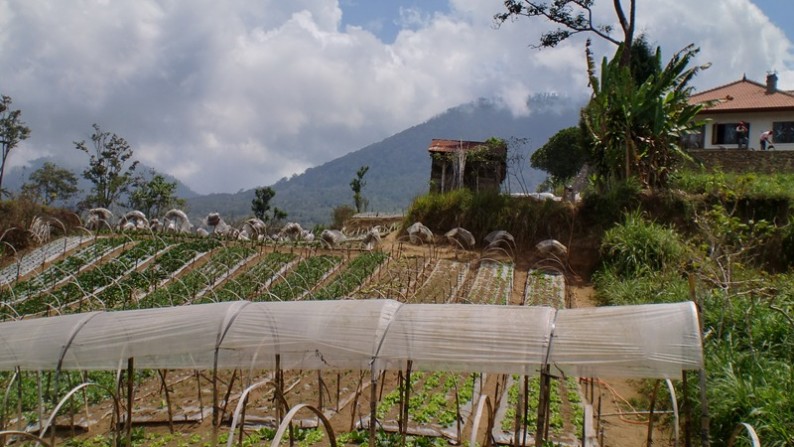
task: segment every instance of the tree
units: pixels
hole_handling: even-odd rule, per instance
[[[45,162],[43,166],[32,173],[29,177],[29,181],[22,185],[22,193],[27,196],[32,198],[35,202],[41,201],[46,205],[50,205],[57,200],[65,201],[74,196],[78,191],[76,176],[70,171],[60,167],[50,162]]]
[[[0,102],[0,147],[2,150],[2,158],[0,161],[0,191],[2,191],[2,185],[7,159],[12,149],[16,147],[20,142],[27,139],[30,135],[30,129],[20,120],[21,110],[10,110],[12,99],[8,96],[2,94]]]
[[[531,167],[545,171],[550,175],[553,184],[559,184],[569,179],[577,174],[585,164],[587,157],[587,151],[582,145],[580,128],[574,126],[561,130],[551,137],[548,142],[534,152],[530,158]]]
[[[636,4],[636,0],[628,0],[628,16],[624,10],[622,0],[613,0],[613,7],[617,21],[623,33],[622,41],[612,36],[613,27],[609,25],[597,24],[593,16],[593,8],[594,0],[555,0],[551,1],[505,0],[504,4],[506,11],[495,15],[494,19],[500,24],[510,19],[515,19],[519,17],[542,17],[558,25],[556,30],[543,33],[536,48],[549,48],[554,47],[571,36],[581,33],[591,33],[603,39],[616,45],[622,45],[626,48],[632,48],[634,39]],[[621,64],[629,67],[632,54],[630,50],[621,54]]]
[[[362,196],[361,192],[366,183],[363,179],[369,169],[368,164],[360,167],[356,173],[356,177],[350,181],[350,185],[354,194],[353,197],[357,214],[366,209],[368,203],[367,199]]]
[[[272,187],[263,187],[255,189],[255,197],[252,201],[252,211],[257,218],[265,222],[277,222],[285,219],[289,215],[285,212],[277,207],[272,207],[272,213],[268,214],[271,209],[270,202],[276,194]]]
[[[255,197],[252,201],[252,211],[257,218],[263,221],[267,221],[268,217],[267,213],[270,209],[270,201],[276,194],[274,190],[270,187],[263,187],[255,189]]]
[[[93,124],[94,133],[91,137],[91,148],[83,141],[74,143],[77,149],[90,155],[89,166],[83,172],[83,176],[94,184],[92,191],[86,199],[86,205],[93,207],[101,207],[108,208],[119,199],[121,195],[128,192],[135,179],[133,175],[139,161],[134,161],[125,167],[126,163],[132,158],[133,152],[126,140],[109,132],[103,132],[98,124]]]
[[[332,223],[331,228],[340,230],[344,227],[344,223],[354,215],[355,215],[356,211],[354,208],[349,205],[346,204],[335,207],[332,212]]]
[[[179,198],[175,196],[177,183],[167,181],[163,175],[150,171],[151,179],[147,181],[143,178],[139,178],[134,181],[132,191],[130,192],[128,204],[130,208],[141,211],[150,218],[162,215],[164,211],[173,208],[183,208],[187,202],[183,199]]]
[[[286,211],[282,210],[277,207],[274,207],[273,209],[271,222],[278,222],[282,221],[288,217],[288,213]]]
[[[688,64],[699,50],[691,45],[676,53],[662,71],[640,82],[635,81],[630,68],[620,64],[622,45],[612,60],[602,59],[600,78],[596,76],[594,63],[588,41],[587,56],[589,77],[593,93],[591,101],[583,111],[583,118],[593,141],[589,157],[602,184],[608,179],[625,180],[634,175],[646,187],[664,187],[675,162],[686,156],[679,145],[681,137],[701,126],[694,118],[704,105],[691,105],[687,102],[692,89],[688,84],[691,79],[708,65],[688,68]],[[655,56],[657,65],[661,67],[661,50],[657,48]]]

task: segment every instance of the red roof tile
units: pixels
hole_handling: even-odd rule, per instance
[[[703,111],[712,112],[730,112],[794,110],[794,93],[778,90],[772,93],[767,93],[767,85],[744,79],[692,95],[689,100],[690,105],[711,101],[718,101],[715,105],[708,107]]]

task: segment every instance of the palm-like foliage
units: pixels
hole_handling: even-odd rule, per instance
[[[691,89],[687,84],[696,74],[708,66],[687,67],[699,50],[691,45],[676,53],[663,70],[661,66],[661,53],[658,48],[655,54],[657,71],[643,81],[635,81],[628,66],[620,65],[621,47],[612,60],[604,59],[601,65],[600,80],[595,73],[595,66],[588,42],[587,53],[588,71],[593,94],[590,103],[583,111],[583,119],[593,139],[591,158],[599,178],[602,182],[610,178],[625,179],[635,175],[645,187],[658,187],[666,185],[675,162],[686,156],[679,146],[680,136],[695,130],[700,124],[694,119],[703,106],[688,104]]]

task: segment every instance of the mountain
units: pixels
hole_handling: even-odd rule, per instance
[[[270,204],[288,212],[288,221],[296,221],[307,227],[330,222],[333,208],[344,204],[353,205],[350,183],[360,166],[369,166],[362,193],[369,202],[368,211],[386,213],[403,212],[415,197],[428,192],[431,162],[427,149],[432,139],[442,139],[484,141],[492,136],[508,140],[514,163],[508,163],[508,176],[503,189],[514,192],[532,191],[546,178],[545,173],[529,167],[529,156],[559,130],[577,124],[582,104],[571,99],[550,94],[532,96],[528,101],[530,113],[525,116],[515,116],[501,103],[484,99],[452,108],[425,122],[405,130],[383,140],[271,185],[276,194]],[[219,212],[228,222],[251,215],[251,202],[254,197],[254,188],[233,194],[212,194],[188,199],[188,210],[192,220],[197,220],[211,212]],[[526,144],[511,144],[512,139],[526,139]]]

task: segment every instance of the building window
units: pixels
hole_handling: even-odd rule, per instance
[[[773,122],[773,143],[794,143],[794,122],[790,121],[786,122]]]
[[[736,128],[739,123],[727,123],[715,124],[713,125],[712,140],[712,144],[718,145],[725,144],[739,144]],[[748,135],[751,135],[750,123],[744,123],[748,129]]]

